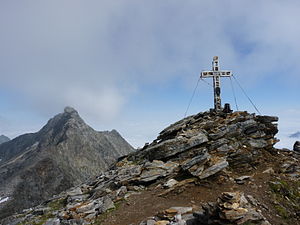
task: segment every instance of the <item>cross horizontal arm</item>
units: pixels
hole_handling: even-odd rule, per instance
[[[224,77],[228,77],[232,76],[232,71],[222,70],[224,71],[203,71],[201,72],[201,76],[199,77],[204,78],[205,78],[217,76]]]

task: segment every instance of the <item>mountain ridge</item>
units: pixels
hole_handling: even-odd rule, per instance
[[[85,123],[76,110],[70,107],[66,107],[63,112],[50,119],[38,132],[29,134],[22,135],[10,141],[0,145],[0,157],[2,160],[0,163],[0,197],[9,197],[8,201],[0,205],[0,215],[8,215],[14,211],[18,211],[25,207],[29,207],[39,203],[53,195],[84,181],[93,176],[106,169],[119,157],[133,151],[133,149],[121,136],[117,131],[97,132]],[[22,202],[17,205],[16,202]]]
[[[277,126],[278,117],[270,116],[259,116],[245,112],[222,113],[204,112],[183,119],[164,129],[152,143],[145,145],[142,149],[120,158],[108,171],[100,173],[97,177],[52,197],[42,204],[26,211],[3,220],[3,224],[50,224],[61,225],[82,224],[123,225],[127,224],[136,225],[146,225],[150,224],[163,225],[234,224],[257,224],[261,225],[298,224],[299,186],[300,168],[299,164],[300,154],[295,151],[287,151],[274,148],[274,144],[279,141],[275,136],[278,131]]]

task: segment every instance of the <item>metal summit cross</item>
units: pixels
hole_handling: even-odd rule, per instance
[[[221,101],[221,90],[220,77],[230,77],[232,76],[232,72],[227,70],[220,70],[219,66],[218,57],[219,56],[214,56],[213,58],[212,67],[212,71],[202,71],[201,74],[200,78],[202,79],[205,78],[213,78],[214,97],[214,107],[215,111],[220,111],[222,110]]]

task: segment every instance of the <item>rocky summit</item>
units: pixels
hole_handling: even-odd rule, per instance
[[[4,217],[20,210],[34,206],[61,192],[73,186],[81,183],[105,170],[120,157],[133,151],[133,149],[120,135],[116,130],[100,132],[94,130],[83,121],[76,110],[70,107],[66,107],[63,113],[57,115],[48,121],[48,122],[39,132],[20,136],[10,141],[0,144],[0,217]]]
[[[217,225],[232,224],[258,224],[262,225],[271,224],[299,224],[300,215],[299,210],[300,201],[299,188],[300,169],[299,164],[300,152],[275,149],[274,144],[279,141],[274,137],[278,131],[276,122],[279,118],[271,116],[259,116],[245,112],[223,113],[205,112],[185,118],[171,125],[161,132],[156,140],[139,150],[121,158],[107,171],[99,173],[97,177],[56,195],[39,205],[1,220],[2,224],[45,224],[49,225],[84,224],[123,225],[190,225],[213,224]]]

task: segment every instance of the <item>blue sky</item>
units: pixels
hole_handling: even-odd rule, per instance
[[[288,135],[300,130],[300,107],[299,103],[300,65],[298,61],[300,54],[300,39],[299,20],[300,2],[295,0],[282,1],[278,0],[221,0],[154,1],[128,0],[124,1],[82,0],[54,0],[48,1],[26,0],[20,1],[2,0],[0,4],[0,132],[12,138],[26,132],[34,132],[40,129],[50,117],[62,111],[65,106],[72,106],[77,109],[86,122],[98,130],[107,130],[116,129],[132,144],[137,147],[153,140],[164,127],[182,118],[186,109],[201,70],[210,69],[212,56],[219,55],[221,68],[232,70],[249,95],[263,114],[276,115],[280,117],[279,147],[290,147],[295,140],[287,138]],[[189,114],[205,111],[213,106],[212,89],[201,81],[188,113]],[[229,80],[223,78],[222,103],[229,102],[234,108],[234,103]],[[251,105],[235,85],[239,109],[255,112]]]

